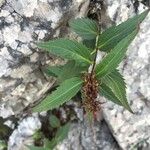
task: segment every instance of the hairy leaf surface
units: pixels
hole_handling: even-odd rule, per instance
[[[114,70],[114,71],[102,78],[101,81],[103,83],[108,87],[109,87],[117,99],[116,98],[117,102],[119,100],[122,105],[123,106],[128,110],[131,112],[132,112],[132,111],[128,103],[126,96],[126,84],[125,84],[123,76],[120,74],[118,70]]]
[[[144,20],[147,15],[149,11],[150,10],[146,10],[146,11],[142,13],[139,15],[137,15],[132,18],[131,18],[117,26],[113,26],[105,31],[100,35],[98,44],[101,51],[109,52],[110,50],[114,48],[117,43],[121,41],[121,40],[127,36],[137,28],[138,28],[139,24]]]
[[[45,49],[51,53],[67,59],[72,60],[76,60],[78,62],[82,63],[82,62],[90,64],[91,63],[90,56],[90,51],[87,47],[82,44],[77,42],[78,41],[74,41],[66,39],[58,39],[56,40],[45,42],[38,43],[38,47],[44,49]]]
[[[82,83],[83,82],[80,78],[76,77],[66,80],[62,83],[60,85],[53,93],[52,91],[52,94],[46,97],[40,104],[33,108],[33,112],[38,112],[50,110],[58,107],[64,103],[68,101],[77,94],[77,92],[81,89]]]
[[[69,24],[71,28],[75,32],[84,39],[94,39],[99,33],[98,27],[95,21],[91,20],[87,18],[78,18],[74,20],[71,20],[69,23]]]
[[[122,60],[124,58],[127,48],[136,35],[136,34],[138,30],[136,30],[133,32],[125,38],[118,43],[111,52],[107,54],[105,58],[96,66],[96,75],[99,79],[100,78],[108,74],[114,70]]]

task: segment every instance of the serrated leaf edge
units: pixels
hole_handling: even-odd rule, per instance
[[[45,106],[49,105],[53,102],[60,98],[60,96],[61,98],[63,94],[64,95],[68,92],[72,90],[74,88],[80,85],[80,83],[81,85],[83,81],[82,80],[77,84],[73,86],[73,87],[68,90],[65,90],[67,91],[63,93],[57,97],[52,100],[49,100],[50,101],[46,103],[45,101],[49,101],[46,99],[44,100],[38,105],[36,106],[38,107],[33,108],[32,111],[35,112],[39,112],[40,109],[40,113],[42,111],[50,110],[54,108],[55,107],[48,108]],[[50,94],[47,98],[51,96],[54,92],[58,92],[56,91],[59,90],[60,85],[56,90]],[[60,106],[64,103],[61,103],[57,106]],[[75,92],[74,96],[76,94]],[[44,110],[45,107],[47,108],[45,109]],[[70,80],[69,78],[68,80]],[[66,100],[65,102],[67,102]],[[41,104],[42,106],[40,106]],[[43,102],[43,105],[42,104]]]
[[[83,21],[82,22],[82,18],[78,18],[76,19],[81,19],[82,23],[83,23],[89,26],[91,30],[90,29],[90,33],[89,30],[84,29],[86,28],[81,28],[81,26],[79,26],[76,24],[73,25],[78,28],[79,30],[83,30],[88,32],[83,34],[87,34],[87,35],[92,33],[93,34],[96,36],[97,34],[98,36],[98,32],[94,32],[93,29],[88,25],[90,24],[88,24]],[[91,21],[93,22],[91,23],[96,23],[91,20],[87,18],[84,18]],[[72,22],[69,23],[72,24]],[[80,33],[82,33],[81,31]],[[97,26],[97,28],[98,28],[98,27]],[[73,28],[73,30],[74,30],[74,29]],[[78,30],[78,32],[79,32],[79,31]]]
[[[128,103],[127,99],[124,99],[123,95],[121,94],[122,92],[120,91],[120,88],[118,87],[118,84],[120,84],[118,81],[114,82],[114,80],[112,78],[108,73],[107,77],[114,83],[115,86],[118,89],[119,93],[118,93],[119,95],[117,95],[113,92],[113,89],[111,87],[109,87],[111,89],[115,96],[117,97],[120,102],[128,110],[133,113],[133,111],[131,109]],[[125,97],[126,97],[126,93],[125,93]],[[115,83],[118,82],[118,84]],[[126,91],[125,89],[122,89]],[[121,99],[123,99],[121,100]],[[122,101],[123,100],[123,101]]]
[[[67,49],[57,46],[52,46],[55,48],[60,48],[64,50],[64,51],[68,51],[70,54],[70,52],[74,54],[75,55],[76,55],[80,58],[82,59],[80,60],[83,60],[88,63],[91,64],[92,64],[92,62],[86,58],[81,55],[80,56],[77,52],[76,54],[74,51],[65,50]],[[53,54],[57,55],[59,55],[52,52],[50,51],[52,50],[48,50],[48,47],[43,45],[46,43],[48,44],[48,42],[40,42],[38,43],[37,44],[38,48],[43,48],[47,49],[47,51]],[[78,50],[80,50],[79,47]],[[84,44],[83,46],[85,47]],[[64,56],[59,56],[62,57]],[[73,40],[72,42],[74,42]],[[70,39],[70,41],[71,41],[71,40]],[[53,42],[53,41],[52,40],[52,42]],[[87,49],[88,49],[88,48],[87,47]],[[76,59],[75,58],[75,60],[76,60]]]

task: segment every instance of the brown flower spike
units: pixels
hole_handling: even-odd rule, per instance
[[[84,78],[84,82],[82,90],[84,99],[82,100],[84,100],[83,105],[87,113],[88,112],[92,112],[94,114],[95,112],[100,110],[100,102],[96,100],[98,93],[98,87],[99,85],[97,80],[95,76],[95,74],[87,73],[89,74],[85,74]]]

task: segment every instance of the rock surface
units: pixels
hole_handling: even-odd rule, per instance
[[[41,67],[46,64],[56,64],[60,61],[49,55],[44,53],[40,50],[36,49],[34,42],[40,40],[47,40],[59,36],[63,36],[67,34],[66,23],[69,19],[77,15],[82,16],[85,12],[88,5],[89,1],[83,0],[25,0],[2,0],[0,3],[0,81],[0,116],[6,118],[11,115],[19,113],[28,105],[42,98],[45,93],[52,85],[54,81],[53,79],[47,79],[43,74]],[[58,145],[58,149],[63,150],[84,150],[118,150],[120,149],[113,137],[114,136],[122,150],[127,150],[136,149],[145,150],[149,150],[150,140],[150,92],[149,94],[150,86],[150,46],[149,42],[150,36],[150,14],[141,25],[140,31],[137,37],[129,48],[127,56],[120,68],[125,77],[127,84],[127,94],[133,110],[136,113],[133,115],[120,107],[115,105],[110,102],[105,103],[103,109],[104,119],[107,121],[102,121],[102,123],[96,122],[92,127],[92,129],[86,121],[73,124],[68,138],[62,144]],[[40,123],[37,116],[33,116],[23,120],[18,127],[12,134],[9,140],[9,149],[22,150],[21,143],[32,142],[30,136],[33,134],[34,130],[40,128]],[[125,20],[134,15],[134,7],[131,0],[105,0],[105,5],[108,17],[117,24]],[[139,7],[140,12],[145,9],[142,3]],[[30,121],[39,122],[39,124],[30,125]],[[17,140],[20,142],[19,145],[14,146]],[[23,132],[24,126],[26,130],[32,132]],[[92,0],[100,2],[103,0]],[[81,115],[80,119],[84,117]],[[111,134],[112,131],[113,136]]]
[[[41,51],[36,49],[34,42],[40,40],[47,40],[55,37],[67,35],[67,28],[65,27],[69,19],[78,15],[83,16],[90,1],[84,0],[64,0],[66,1],[58,0],[9,0],[5,1],[1,0],[0,3],[0,115],[4,118],[21,112],[25,107],[34,102],[40,99],[44,94],[53,84],[54,80],[52,79],[47,80],[44,76],[42,70],[41,72],[41,67],[47,63],[52,64],[58,63],[59,61]]]
[[[123,150],[129,150],[133,148],[136,149],[140,148],[140,150],[145,148],[145,149],[149,150],[150,140],[150,92],[149,94],[150,86],[150,43],[149,45],[150,37],[150,13],[140,26],[140,30],[136,38],[131,45],[128,50],[126,58],[120,67],[121,71],[125,77],[127,84],[127,96],[133,110],[136,114],[132,114],[118,106],[115,105],[110,102],[104,104],[104,117],[112,131],[112,132],[118,143]],[[131,1],[127,0],[116,0],[114,1],[108,0],[108,5],[107,10],[110,18],[118,24],[119,23],[134,15],[134,10]],[[139,6],[139,12],[143,11],[145,8],[141,3]]]
[[[15,129],[9,139],[8,144],[8,150],[27,150],[29,149],[25,146],[27,145],[33,145],[33,140],[32,136],[35,132],[41,128],[41,123],[38,117],[36,116],[38,115],[33,115],[35,116],[31,116],[24,119],[20,121],[18,126],[17,129]]]
[[[120,150],[120,147],[119,149],[118,145],[111,134],[111,133],[105,121],[99,122],[94,123],[96,124],[90,125],[88,121],[87,123],[86,120],[83,124],[83,122],[76,124],[73,125],[70,130],[68,137],[68,139],[64,140],[63,143],[58,145],[56,149],[58,148],[60,150]]]

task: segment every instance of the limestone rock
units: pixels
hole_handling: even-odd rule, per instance
[[[56,149],[63,150],[71,150],[69,149],[76,150],[114,150],[120,150],[120,147],[119,149],[118,145],[114,139],[105,121],[100,122],[96,122],[93,124],[88,123],[90,122],[83,120],[85,121],[77,124],[74,124],[71,126],[69,134],[67,139],[66,139],[56,147]]]
[[[18,126],[17,129],[15,129],[9,139],[8,144],[8,150],[28,150],[27,146],[25,145],[33,145],[33,140],[32,136],[35,132],[41,128],[41,123],[38,117],[36,116],[38,115],[33,115],[35,116],[31,116],[24,119],[20,121]]]
[[[128,50],[126,58],[120,67],[120,69],[124,76],[127,84],[127,96],[130,103],[131,107],[136,114],[132,114],[118,106],[109,102],[104,105],[104,117],[110,127],[113,134],[121,148],[125,150],[129,150],[133,148],[137,149],[139,147],[144,149],[150,149],[149,145],[150,145],[150,107],[150,92],[149,94],[150,86],[150,43],[149,45],[150,37],[150,13],[140,26],[140,30],[136,38],[131,45]],[[113,21],[115,21],[117,24],[121,22],[134,15],[134,9],[132,4],[130,0],[116,0],[114,1],[108,0],[108,6],[107,11]],[[141,4],[139,7],[139,12],[143,11],[146,7]]]
[[[58,62],[58,60],[56,60],[51,56],[39,50],[35,47],[34,42],[41,40],[49,40],[54,38],[54,37],[67,35],[68,31],[66,25],[68,20],[78,15],[83,16],[90,1],[84,0],[69,0],[65,1],[59,0],[12,0],[2,1],[0,2],[0,71],[0,116],[5,118],[11,115],[19,113],[28,105],[37,101],[43,97],[45,92],[53,85],[54,81],[53,79],[46,79],[41,69],[41,67],[46,64],[54,64]]]
[[[0,2],[0,82],[0,116],[6,118],[11,115],[19,113],[28,105],[42,98],[45,93],[52,85],[54,81],[53,79],[48,80],[44,76],[40,66],[47,64],[53,64],[60,63],[60,61],[56,60],[51,56],[44,53],[35,47],[34,42],[40,40],[48,40],[58,36],[63,36],[67,34],[68,30],[64,27],[69,19],[77,15],[82,16],[85,12],[89,2],[85,0],[65,0],[67,1],[57,0],[9,0]],[[106,150],[120,150],[117,145],[109,130],[110,128],[113,135],[122,149],[129,150],[132,148],[144,150],[149,150],[150,138],[150,108],[150,95],[149,91],[150,87],[150,69],[149,65],[150,59],[150,46],[149,42],[150,36],[150,15],[142,22],[139,34],[129,48],[126,58],[120,67],[121,72],[124,74],[127,84],[127,94],[132,108],[135,114],[131,114],[127,111],[118,106],[109,102],[103,104],[103,111],[104,117],[109,127],[108,128],[105,122],[100,123],[96,122],[92,129],[89,127],[87,122],[75,124],[72,125],[68,138],[62,144],[58,145],[58,149],[66,150],[70,149],[77,150],[83,149],[90,150],[95,150],[99,149]],[[131,0],[107,0],[105,4],[107,8],[107,14],[112,20],[118,24],[134,15],[134,8]],[[20,142],[20,146],[29,139],[29,143],[33,141],[29,138],[35,130],[40,128],[40,123],[37,116],[34,116],[34,122],[39,122],[39,126],[33,125],[33,131],[29,129],[31,125],[29,120],[25,119],[12,134],[9,140],[9,149],[14,149],[15,139]],[[139,6],[140,12],[146,8],[142,5]],[[24,125],[29,132],[23,132]],[[82,114],[79,119],[83,118]]]

